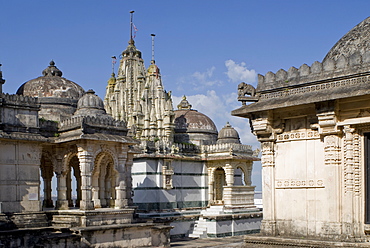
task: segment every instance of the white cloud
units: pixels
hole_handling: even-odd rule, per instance
[[[248,69],[245,62],[242,62],[239,64],[230,59],[230,60],[225,61],[225,66],[227,67],[227,71],[226,73],[228,77],[231,82],[241,82],[252,83],[256,82],[256,80],[257,74],[255,70],[248,70]]]

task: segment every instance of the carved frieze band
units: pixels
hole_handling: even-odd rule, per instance
[[[275,181],[275,185],[276,189],[291,189],[310,188],[325,188],[324,183],[322,179],[310,179],[306,180],[292,179],[278,179]]]
[[[309,139],[315,139],[320,138],[318,131],[309,131],[307,132],[288,132],[281,134],[277,135],[277,142],[288,141],[294,140]]]
[[[265,99],[278,98],[293,95],[300,94],[304,94],[304,93],[317,91],[326,90],[330,88],[335,88],[340,87],[349,86],[361,83],[368,83],[370,80],[370,76],[363,76],[363,77],[341,80],[332,82],[328,82],[314,85],[306,86],[290,89],[284,89],[277,92],[266,93],[262,93],[260,99]]]

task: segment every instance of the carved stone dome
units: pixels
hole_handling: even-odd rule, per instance
[[[235,143],[240,144],[240,140],[238,132],[227,122],[227,124],[219,131],[218,136],[217,144],[224,143]]]
[[[73,115],[76,109],[78,99],[83,96],[85,92],[83,88],[77,84],[67,79],[62,77],[62,73],[55,65],[54,61],[51,61],[48,67],[42,72],[43,76],[27,81],[17,90],[16,94],[26,96],[37,97],[41,105],[39,116],[44,119],[56,121],[60,121]]]
[[[106,115],[106,112],[104,108],[104,104],[102,100],[99,96],[96,95],[94,91],[90,89],[90,90],[87,91],[85,95],[80,98],[77,104],[77,109],[75,113],[73,114],[76,116],[92,116],[96,117]]]
[[[48,97],[67,98],[77,100],[85,93],[82,87],[75,83],[67,79],[62,77],[62,73],[55,65],[54,61],[51,61],[49,66],[41,72],[44,75],[26,82],[17,90],[16,94],[20,95],[36,97]]]
[[[356,52],[362,55],[366,52],[370,50],[370,16],[352,29],[339,40],[331,49],[327,54],[323,60],[330,59],[337,60],[340,55],[345,55],[343,56],[348,57]]]
[[[213,121],[207,116],[195,110],[191,109],[191,106],[186,99],[185,95],[182,101],[178,106],[178,110],[174,111],[175,115],[175,142],[180,143],[191,143],[201,145],[215,144],[217,139],[217,129]]]

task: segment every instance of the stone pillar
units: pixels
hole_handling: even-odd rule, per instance
[[[343,183],[342,184],[343,171],[341,147],[342,142],[341,137],[342,136],[341,131],[338,127],[335,106],[335,101],[327,101],[329,102],[316,103],[316,113],[318,120],[319,127],[318,131],[324,143],[324,150],[325,176],[322,183],[326,187],[324,192],[326,200],[325,217],[327,228],[321,232],[321,235],[333,237],[342,235],[342,216],[343,210],[341,206],[342,193]]]
[[[214,169],[212,168],[208,168],[208,199],[208,206],[213,205],[214,203],[214,174]]]
[[[94,208],[94,204],[92,200],[92,195],[91,178],[92,170],[94,163],[92,153],[82,146],[78,146],[78,156],[81,175],[81,194],[80,209],[83,210],[93,210]]]
[[[127,193],[126,194],[127,188],[126,181],[126,177],[125,173],[126,169],[127,153],[127,148],[122,148],[119,155],[118,160],[118,165],[116,165],[116,166],[118,173],[116,176],[117,178],[117,184],[118,184],[115,189],[116,193],[115,206],[116,209],[120,209],[124,208],[128,206]]]
[[[57,196],[56,209],[61,210],[65,210],[69,208],[69,206],[67,198],[67,193],[66,178],[66,174],[61,172],[57,172],[59,173],[56,173],[57,177]]]
[[[127,158],[125,166],[126,180],[126,192],[127,206],[133,206],[133,201],[132,196],[133,192],[132,185],[132,172],[133,158],[134,154],[129,152],[127,152]]]
[[[67,199],[69,207],[74,207],[73,199],[72,194],[72,174],[71,169],[72,169],[70,166],[68,173],[66,175],[66,185],[67,195]]]
[[[261,226],[261,232],[265,235],[269,235],[276,236],[276,227],[275,204],[275,156],[274,152],[275,146],[275,142],[271,141],[265,141],[261,143],[262,153],[261,161],[262,163],[262,186],[263,190],[262,192],[263,196],[263,200],[264,216]]]
[[[353,134],[355,130],[348,125],[343,127],[344,135],[344,169],[343,167],[344,175],[344,194],[342,199],[343,213],[342,219],[343,219],[342,233],[347,234],[349,239],[354,237],[353,235],[358,237],[362,235],[354,234],[352,233],[356,230],[354,227],[354,223],[359,223],[362,221],[357,220],[354,207],[355,203],[354,188],[354,155]]]
[[[99,180],[99,189],[100,203],[102,207],[106,207],[110,204],[108,204],[105,196],[105,181],[106,171],[101,170],[100,172],[100,176],[98,180]]]
[[[101,208],[102,206],[102,204],[99,195],[100,191],[99,184],[99,173],[98,175],[94,175],[92,178],[92,199],[96,208]]]
[[[229,186],[234,186],[234,169],[232,165],[228,164],[226,164],[224,168],[226,176],[226,185]]]

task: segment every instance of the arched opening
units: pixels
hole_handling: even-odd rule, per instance
[[[68,170],[66,177],[67,196],[68,206],[72,208],[74,207],[78,208],[80,204],[81,196],[81,174],[80,170],[78,157],[75,155],[70,159],[69,163]]]
[[[239,167],[234,170],[234,186],[245,186],[245,182],[244,181],[245,175],[243,170]]]
[[[114,164],[112,156],[108,153],[102,152],[96,157],[94,170],[92,176],[92,196],[94,203],[94,208],[107,208],[115,206],[116,193],[115,189],[117,186],[117,173],[114,168]]]
[[[214,203],[217,205],[223,204],[223,188],[226,184],[225,171],[221,168],[217,168],[214,173]]]

